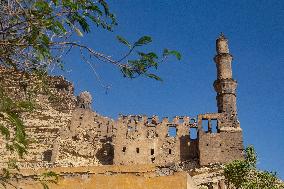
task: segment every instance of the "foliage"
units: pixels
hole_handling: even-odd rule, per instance
[[[64,40],[74,33],[76,33],[81,36],[85,33],[90,32],[90,26],[88,22],[89,21],[110,31],[116,23],[114,16],[109,10],[107,3],[103,0],[95,2],[88,0],[72,1],[74,0],[51,0],[1,0],[0,14],[2,23],[0,32],[2,36],[1,41],[1,60],[3,64],[12,66],[19,69],[21,68],[27,71],[34,69],[39,69],[46,66],[54,61],[59,61],[59,59],[55,59],[53,53],[56,53],[58,46],[64,45],[60,43],[67,42]]]
[[[19,114],[25,112],[29,112],[33,110],[34,106],[34,104],[30,101],[20,100],[16,101],[7,96],[1,88],[0,89],[0,115],[1,119],[0,126],[0,130],[1,134],[5,137],[6,141],[6,148],[10,150],[11,151],[16,151],[21,158],[25,152],[26,154],[26,148],[28,144],[28,140],[27,140],[23,122],[20,118]],[[11,130],[13,130],[13,134],[11,134]]]
[[[58,173],[57,175],[56,173],[52,171],[48,171],[48,172],[43,173],[40,178],[39,180],[41,184],[43,187],[43,189],[49,189],[48,183],[52,183],[57,184],[59,179]]]
[[[27,153],[28,140],[26,136],[25,129],[24,125],[20,117],[20,113],[33,111],[34,107],[34,103],[32,101],[20,100],[14,100],[5,94],[5,93],[1,87],[0,88],[0,131],[5,140],[7,150],[12,152],[16,152],[21,159],[25,153]],[[7,164],[7,168],[2,168],[2,172],[0,175],[0,185],[4,186],[11,185],[10,180],[13,176],[10,170],[19,170],[16,164],[16,159],[10,159]]]
[[[243,160],[236,160],[226,165],[224,169],[224,173],[228,187],[228,188],[232,188],[236,187],[238,189],[284,189],[284,184],[280,183],[276,175],[276,173],[265,171],[261,171],[257,170],[256,166],[257,160],[257,156],[256,154],[253,146],[250,146],[246,148],[245,153],[245,159]]]
[[[0,175],[0,185],[1,185],[5,188],[6,188],[8,184],[9,185],[13,186],[10,182],[11,177],[12,179],[13,173],[12,175],[11,170],[19,170],[19,169],[16,163],[16,159],[10,159],[8,163],[7,164],[7,168],[2,168],[2,173]]]
[[[161,78],[154,74],[150,73],[148,73],[148,69],[153,67],[153,68],[157,69],[159,64],[160,63],[170,55],[174,55],[179,61],[181,59],[181,55],[178,51],[165,49],[162,56],[162,60],[158,61],[158,56],[157,54],[153,52],[145,53],[138,51],[136,52],[138,56],[138,59],[132,60],[128,60],[127,62],[127,66],[121,66],[121,70],[123,74],[124,77],[134,78],[140,75],[144,75],[150,78],[161,81]],[[132,51],[138,47],[148,44],[152,42],[152,38],[149,36],[144,36],[139,39],[131,45],[127,40],[120,36],[117,36],[117,40],[121,43],[125,45],[129,48],[129,52],[121,59],[117,62],[120,62],[126,58]]]
[[[85,33],[89,33],[95,26],[111,32],[117,24],[116,19],[114,14],[110,12],[109,6],[105,0],[100,0],[96,1],[90,0],[79,0],[81,1],[68,0],[1,0],[0,13],[1,24],[0,25],[0,64],[29,72],[35,70],[48,69],[55,65],[62,66],[62,57],[74,48],[79,49],[83,61],[89,64],[93,64],[92,57],[104,62],[110,63],[119,68],[125,77],[133,78],[141,75],[156,79],[161,80],[159,77],[148,71],[152,68],[157,69],[158,65],[169,55],[174,55],[180,60],[181,56],[179,52],[165,49],[161,59],[159,60],[157,55],[153,52],[140,52],[136,51],[136,58],[132,60],[127,59],[137,48],[152,42],[151,37],[147,36],[140,37],[132,46],[127,40],[120,36],[117,36],[118,41],[128,47],[129,51],[122,58],[116,59],[103,53],[98,52],[76,40],[76,36],[83,37]]]

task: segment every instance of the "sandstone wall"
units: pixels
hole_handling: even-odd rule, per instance
[[[189,117],[175,117],[172,122],[166,118],[161,121],[155,116],[151,118],[147,118],[146,116],[121,116],[117,122],[117,131],[114,140],[114,164],[125,165],[152,163],[159,165],[164,165],[178,163],[182,161],[190,160],[194,161],[198,155],[197,144],[196,140],[190,140],[190,128],[196,128],[196,122],[190,122]]]
[[[56,77],[48,76],[45,80],[41,80],[34,75],[28,75],[22,72],[16,72],[11,69],[0,67],[0,87],[5,90],[3,91],[16,101],[31,99],[35,102],[36,109],[34,111],[21,114],[21,118],[24,124],[27,136],[30,143],[28,149],[29,153],[24,156],[24,159],[19,159],[22,163],[22,167],[32,167],[41,164],[50,159],[52,150],[56,139],[59,135],[59,130],[70,124],[73,109],[75,108],[76,99],[73,93],[73,85],[62,77]],[[9,158],[15,157],[15,153],[6,150],[5,146],[8,140],[3,140],[2,136],[0,136],[0,145],[1,143],[0,152],[1,158],[0,163],[7,162]],[[13,126],[9,126],[11,132],[13,135]]]
[[[210,114],[209,113],[205,114],[198,115],[198,142],[199,158],[199,162],[200,166],[219,163],[227,163],[237,159],[243,159],[243,154],[244,146],[243,148],[242,130],[240,127],[236,127],[232,126],[236,123],[229,119],[227,114],[219,113],[214,113]],[[215,121],[217,125],[212,124],[213,121]],[[203,122],[207,122],[207,125],[204,125]]]
[[[107,166],[85,167],[63,168],[57,168],[49,169],[48,171],[53,171],[60,175],[58,184],[49,184],[49,187],[53,189],[76,189],[80,188],[89,189],[136,189],[174,189],[172,188],[181,189],[197,189],[195,184],[190,175],[185,172],[173,172],[170,174],[162,176],[157,172],[157,167],[150,165],[141,165],[137,166]],[[32,178],[37,178],[43,173],[48,170],[40,169],[34,171],[30,170],[22,170],[18,175],[19,179],[18,182],[14,181],[13,184],[19,188],[30,189],[39,189],[43,187],[39,182],[35,182]]]
[[[53,151],[52,162],[58,166],[78,166],[87,165],[91,166],[94,165],[113,164],[114,151],[111,137],[114,135],[116,129],[114,124],[114,120],[106,117],[101,116],[94,112],[89,109],[76,108],[73,112],[71,122],[68,127],[64,127],[60,132],[60,136],[56,139],[55,143],[55,147]]]

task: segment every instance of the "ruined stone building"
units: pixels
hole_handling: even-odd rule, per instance
[[[120,188],[119,184],[124,186],[123,188],[131,188],[126,185],[142,178],[152,178],[157,185],[148,188],[166,188],[176,186],[176,188],[196,188],[192,185],[203,186],[209,188],[224,189],[223,179],[219,168],[214,169],[214,164],[223,164],[234,160],[243,158],[243,150],[242,131],[238,119],[236,103],[236,95],[237,81],[233,79],[231,62],[233,58],[229,51],[227,39],[222,34],[216,41],[216,54],[214,58],[217,70],[217,78],[213,85],[216,92],[217,112],[201,114],[195,117],[185,116],[178,116],[170,118],[147,117],[143,115],[122,115],[116,120],[103,116],[92,110],[92,98],[89,92],[83,92],[76,98],[73,93],[73,85],[61,77],[49,76],[47,83],[50,94],[40,91],[35,98],[39,108],[30,113],[25,113],[21,116],[26,126],[26,130],[31,142],[28,153],[19,164],[21,168],[29,170],[34,169],[47,168],[61,170],[60,174],[81,172],[95,175],[97,184],[95,188],[105,188],[109,187]],[[0,73],[1,86],[14,98],[26,98],[28,92],[35,84],[32,77],[25,77],[23,73],[19,73],[12,70],[1,68]],[[2,166],[12,155],[5,147],[5,140],[0,138],[0,151]],[[168,184],[164,177],[177,184],[172,185]],[[104,182],[109,184],[105,185],[98,185]],[[69,183],[76,182],[69,179]],[[138,189],[140,184],[135,183]],[[196,184],[190,185],[191,181]],[[149,179],[143,183],[148,183]]]

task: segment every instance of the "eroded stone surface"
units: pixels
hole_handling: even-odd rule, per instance
[[[187,182],[191,177],[198,186],[220,189],[224,188],[222,173],[220,167],[209,167],[218,164],[223,164],[236,159],[242,159],[243,144],[242,139],[242,131],[237,117],[236,96],[237,82],[233,79],[231,65],[232,57],[229,53],[228,41],[223,35],[217,39],[216,46],[217,54],[214,59],[217,67],[217,79],[214,83],[214,87],[217,93],[217,102],[218,112],[201,114],[196,117],[182,116],[177,116],[171,119],[167,118],[160,119],[156,116],[148,117],[141,115],[122,115],[116,120],[100,115],[91,109],[92,97],[89,92],[83,92],[76,98],[73,93],[73,85],[61,77],[48,77],[46,84],[49,92],[38,91],[35,97],[38,107],[34,112],[21,114],[27,133],[31,142],[28,152],[18,165],[22,168],[35,169],[47,167],[55,168],[72,167],[74,172],[78,166],[87,166],[118,167],[122,165],[135,170],[137,166],[147,165],[155,167],[147,177],[166,177],[180,180],[179,176],[174,176],[180,172],[186,175],[181,178],[187,188],[191,188]],[[1,78],[1,87],[14,99],[25,99],[37,84],[35,79],[31,76],[8,69],[0,68]],[[141,173],[124,172],[130,176],[115,175],[118,173],[111,171],[107,171],[99,174],[101,181],[114,175],[123,180],[116,183],[135,182],[131,179],[140,179]],[[5,149],[5,140],[1,139],[0,147],[1,165],[5,167],[5,163],[14,155]],[[81,179],[73,175],[69,182],[77,186],[74,180]],[[167,188],[164,183],[163,187],[152,187],[155,188]],[[96,182],[99,177],[93,175]],[[142,178],[141,182],[149,182]],[[161,182],[154,178],[153,182]]]

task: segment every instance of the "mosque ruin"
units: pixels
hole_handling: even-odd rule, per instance
[[[233,79],[232,68],[232,56],[229,52],[228,40],[221,34],[216,41],[216,54],[214,58],[217,70],[217,77],[213,85],[216,92],[218,112],[200,114],[196,117],[184,116],[178,116],[171,118],[147,117],[143,115],[122,115],[116,120],[103,116],[92,110],[92,97],[89,92],[82,92],[78,97],[74,96],[73,84],[61,77],[51,75],[48,79],[48,87],[52,95],[47,94],[41,90],[36,97],[36,102],[39,106],[35,111],[21,115],[31,142],[28,151],[23,160],[20,160],[19,165],[23,170],[51,169],[58,170],[63,177],[67,173],[81,173],[76,168],[80,169],[82,174],[80,180],[84,174],[105,175],[106,181],[102,179],[101,182],[106,182],[108,185],[97,186],[92,188],[105,188],[109,187],[118,188],[119,184],[112,186],[109,182],[120,183],[124,188],[128,188],[123,180],[125,175],[138,180],[146,174],[146,178],[169,177],[172,182],[183,183],[182,179],[186,180],[184,185],[176,188],[195,188],[189,184],[192,180],[196,185],[214,189],[225,189],[223,178],[219,170],[210,176],[210,170],[206,177],[196,170],[201,170],[209,166],[212,171],[215,164],[224,164],[234,160],[243,158],[243,146],[242,131],[237,113],[236,98],[237,81]],[[19,99],[28,97],[27,93],[35,84],[32,76],[28,77],[21,73],[2,67],[0,71],[0,77],[1,85],[12,98]],[[4,167],[6,163],[13,154],[5,149],[5,140],[0,137],[0,165]],[[165,182],[156,180],[157,185],[149,188],[167,188]],[[181,173],[188,175],[180,178],[173,176]],[[121,176],[120,181],[114,181],[114,175]],[[91,167],[97,170],[92,172]],[[101,181],[97,178],[96,183]]]

